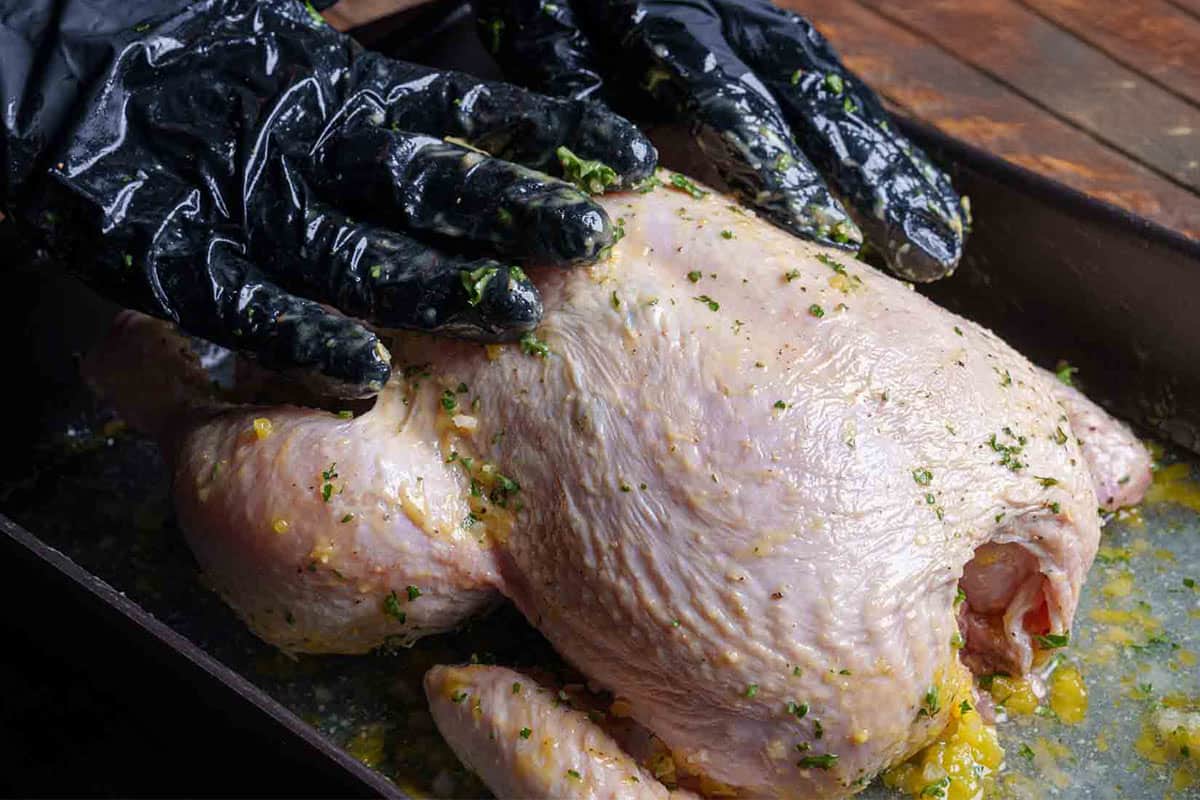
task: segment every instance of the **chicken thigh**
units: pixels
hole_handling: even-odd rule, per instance
[[[547,308],[542,326],[519,345],[487,346],[402,334],[391,339],[397,376],[368,411],[353,418],[311,408],[243,405],[213,392],[183,340],[160,323],[128,314],[84,366],[90,378],[132,424],[160,438],[173,466],[179,519],[207,579],[260,637],[290,651],[354,653],[448,629],[502,597],[512,601],[562,654],[669,747],[681,769],[743,797],[843,797],[926,742],[945,722],[946,709],[971,691],[962,664],[1027,672],[1040,634],[1066,635],[1099,538],[1099,508],[1136,501],[1149,481],[1149,457],[1133,434],[980,327],[936,306],[904,284],[840,253],[794,239],[717,194],[659,189],[601,200],[625,234],[606,260],[586,269],[534,271]],[[487,668],[449,687],[444,670],[426,680],[435,717],[451,746],[501,794],[664,795],[646,785],[612,783],[626,765],[591,733],[545,709],[512,708]],[[560,754],[530,760],[547,739],[507,730],[521,714],[564,727]],[[469,289],[489,277],[465,276]]]

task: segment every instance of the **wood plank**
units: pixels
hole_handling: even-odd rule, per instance
[[[1149,77],[1200,105],[1200,19],[1162,0],[1140,0],[1135,3],[1108,3],[1091,0],[1018,0],[1024,4],[1103,51],[1133,70]]]
[[[991,74],[1044,108],[1182,185],[1200,193],[1200,108],[1176,97],[1067,32],[1009,0],[859,0],[883,16],[935,42],[956,57]]]
[[[844,57],[848,65],[904,113],[927,122],[950,134],[1090,195],[1122,207],[1191,236],[1200,239],[1200,197],[1169,182],[1080,131],[1051,116],[995,80],[863,6],[843,0],[782,0],[781,4],[813,20]]]

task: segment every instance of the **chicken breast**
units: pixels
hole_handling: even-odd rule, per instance
[[[370,411],[350,420],[309,408],[247,408],[160,390],[158,410],[140,410],[129,385],[163,378],[180,388],[196,381],[132,375],[132,354],[156,338],[166,373],[189,369],[157,324],[130,318],[87,365],[95,384],[165,441],[174,458],[178,515],[208,579],[260,636],[289,650],[360,653],[396,635],[405,640],[449,627],[501,595],[510,599],[570,662],[629,706],[633,717],[667,744],[681,769],[750,797],[843,797],[928,740],[945,723],[945,708],[970,691],[962,665],[1028,671],[1039,634],[1066,635],[1100,534],[1096,487],[1122,486],[1103,502],[1135,502],[1149,475],[1149,459],[1134,436],[1078,394],[1071,395],[987,330],[942,310],[905,285],[839,253],[792,238],[720,196],[661,189],[602,200],[626,233],[607,259],[587,269],[535,271],[547,307],[543,325],[520,345],[488,347],[400,334],[391,341],[398,374]],[[483,741],[433,704],[450,743],[479,762]],[[493,787],[530,787],[482,772]],[[490,774],[510,756],[496,751]]]

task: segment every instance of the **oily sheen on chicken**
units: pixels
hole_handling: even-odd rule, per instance
[[[545,298],[545,321],[524,344],[490,347],[402,334],[391,340],[397,376],[369,411],[351,419],[300,405],[251,406],[213,392],[182,339],[161,323],[126,314],[85,366],[92,381],[134,425],[160,438],[173,467],[178,516],[207,580],[263,639],[294,652],[353,653],[450,629],[503,597],[515,604],[568,661],[624,702],[631,716],[669,746],[681,770],[755,797],[844,797],[937,734],[950,698],[969,696],[962,665],[1027,672],[1040,634],[1066,635],[1099,537],[1098,510],[1137,501],[1149,481],[1149,458],[1133,434],[983,329],[938,307],[904,284],[844,255],[791,237],[713,192],[702,197],[664,187],[601,200],[626,233],[608,258],[586,269],[531,271]],[[665,796],[665,790],[583,720],[495,689],[506,673],[437,669],[426,679],[435,718],[451,746],[502,796]],[[525,739],[513,720],[537,717],[549,729]]]

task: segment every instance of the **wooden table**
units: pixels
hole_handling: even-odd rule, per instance
[[[812,20],[841,53],[849,67],[871,84],[897,112],[923,121],[1008,160],[1191,237],[1200,240],[1200,0],[776,0]]]

